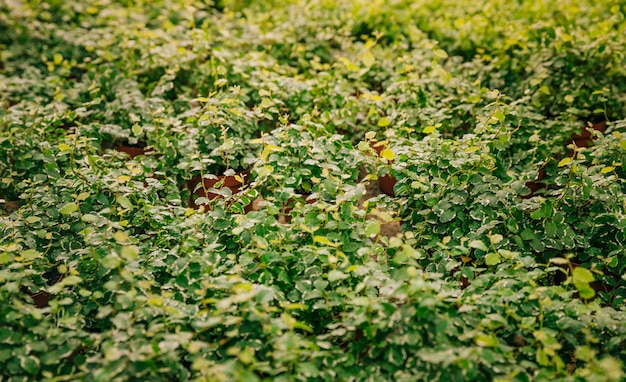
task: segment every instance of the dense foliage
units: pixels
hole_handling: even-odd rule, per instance
[[[619,1],[365,0],[68,1],[0,0],[0,198],[4,206],[0,222],[0,381],[61,380],[110,381],[400,380],[617,381],[626,378],[626,172],[626,6]],[[385,174],[397,178],[393,196],[366,194]],[[233,174],[241,186],[233,188],[198,181]],[[384,236],[383,226],[400,221],[403,232]],[[122,145],[141,150],[128,156]]]

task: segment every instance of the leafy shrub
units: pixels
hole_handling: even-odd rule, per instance
[[[161,1],[151,2],[8,1],[0,3],[0,324],[0,380],[41,380],[502,380],[622,381],[626,362],[625,205],[624,8],[609,2],[412,1]],[[190,207],[189,178],[247,169],[241,193],[221,192],[204,214]],[[395,197],[374,194],[377,179],[385,174],[396,177]],[[131,157],[115,149],[120,143],[141,146],[141,155]],[[402,232],[385,233],[386,224],[402,223]],[[371,146],[376,140],[386,145],[379,156]],[[603,131],[581,128],[605,121]]]

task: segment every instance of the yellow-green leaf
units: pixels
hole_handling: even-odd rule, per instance
[[[42,254],[38,251],[34,249],[29,249],[22,251],[21,255],[24,260],[33,260],[40,257],[41,255]]]
[[[273,171],[273,166],[270,165],[260,166],[257,170],[256,169],[258,177],[262,179],[270,175]]]
[[[129,245],[131,246],[123,246],[121,250],[121,256],[127,259],[133,260],[137,258],[139,254],[139,249],[138,247],[134,245]]]
[[[476,345],[483,347],[493,347],[497,345],[498,343],[497,339],[495,337],[483,334],[478,335],[474,338]]]
[[[497,253],[490,253],[485,256],[485,264],[489,266],[498,264],[500,261],[501,260],[499,254]]]
[[[25,221],[30,224],[33,224],[38,222],[42,219],[40,217],[36,216],[30,216],[26,218],[25,217]]]
[[[375,62],[375,58],[373,54],[368,49],[363,55],[362,60],[363,64],[367,67],[369,67],[373,66]]]
[[[577,267],[573,270],[572,275],[574,283],[575,282],[585,283],[589,283],[594,281],[594,277],[592,273],[588,269],[581,267]]]
[[[335,247],[338,245],[332,242],[327,238],[326,237],[317,235],[318,236],[314,236],[314,241],[319,243]]]
[[[123,195],[119,195],[116,199],[117,203],[121,205],[124,208],[129,209],[133,206],[131,202],[127,197]]]
[[[67,151],[71,150],[71,146],[68,145],[64,143],[62,143],[58,145],[58,148],[62,151]]]
[[[572,161],[572,158],[568,157],[567,158],[563,158],[558,164],[558,167],[562,167],[567,165],[568,164]]]
[[[142,126],[138,125],[139,124],[134,124],[132,128],[132,130],[133,134],[137,136],[141,134],[143,130]]]
[[[488,251],[488,249],[486,245],[480,240],[474,240],[469,243],[469,247],[472,248],[479,249],[484,251]]]
[[[438,58],[443,59],[449,58],[447,52],[441,49],[436,49],[433,51],[433,55]]]
[[[123,244],[129,242],[129,238],[128,234],[123,231],[117,231],[113,236],[117,243]]]
[[[80,194],[76,197],[77,202],[78,201],[83,201],[89,198],[90,194],[88,192],[84,192]]]
[[[68,215],[78,210],[79,208],[78,204],[71,202],[66,204],[58,211],[63,215]]]
[[[386,127],[390,125],[390,120],[388,118],[384,117],[382,118],[380,118],[377,124],[380,127]]]
[[[431,125],[424,128],[423,131],[424,133],[428,134],[432,133],[436,131],[436,127]]]
[[[283,150],[279,147],[275,145],[266,145],[261,155],[261,159],[264,161],[266,161],[270,153],[280,151],[282,151]]]
[[[503,112],[500,110],[496,110],[493,115],[493,117],[501,122],[503,122],[505,120],[505,116]]]
[[[608,173],[613,171],[614,169],[614,167],[610,166],[606,166],[608,167],[604,167],[601,171],[601,173]]]
[[[369,236],[375,236],[379,234],[380,232],[380,224],[377,222],[372,222],[368,224],[365,229],[365,233]]]
[[[384,149],[381,153],[381,157],[389,161],[393,160],[395,158],[395,154],[392,150],[388,149]]]
[[[497,244],[503,240],[503,236],[499,234],[495,234],[490,237],[491,244]]]

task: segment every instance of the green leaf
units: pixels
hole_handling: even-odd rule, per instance
[[[323,236],[314,236],[313,240],[316,242],[327,245],[335,247],[339,244],[334,243],[327,238]]]
[[[32,356],[24,356],[20,357],[20,365],[25,372],[30,375],[34,375],[38,373],[40,369],[40,363],[39,359]]]
[[[79,205],[73,202],[71,202],[66,204],[58,211],[63,215],[68,215],[79,210]]]
[[[24,260],[33,260],[37,258],[41,257],[41,253],[38,251],[34,249],[27,249],[22,252],[21,255]]]
[[[377,222],[371,222],[366,226],[365,231],[366,235],[370,236],[375,236],[379,234],[380,232],[380,224]]]
[[[493,347],[498,345],[498,341],[495,337],[483,334],[480,334],[474,338],[476,345],[483,347]]]
[[[131,246],[122,246],[121,252],[121,256],[127,259],[132,260],[137,259],[139,254],[139,249],[138,247],[134,245],[129,245]]]
[[[129,237],[127,233],[123,231],[116,231],[113,236],[117,243],[121,244],[125,244],[129,242]]]
[[[588,362],[592,361],[595,357],[596,356],[596,352],[590,347],[586,345],[585,345],[577,347],[575,353],[576,358],[583,361]]]
[[[531,240],[530,245],[536,252],[543,252],[545,249],[545,245],[543,241],[535,237],[535,238]]]
[[[439,220],[443,223],[449,222],[449,221],[453,220],[456,216],[456,211],[450,208],[443,212],[439,218]]]
[[[134,124],[132,128],[132,131],[135,136],[139,136],[142,132],[143,131],[142,126],[141,126],[138,124]]]
[[[91,214],[84,214],[81,218],[82,221],[88,223],[94,223],[98,221],[99,220],[98,216]]]
[[[493,117],[500,121],[500,122],[504,122],[505,118],[505,117],[504,113],[500,110],[496,110],[493,115]]]
[[[547,236],[550,237],[555,237],[557,232],[557,226],[555,223],[551,222],[546,222],[545,225],[545,231]]]
[[[474,240],[469,243],[469,247],[472,248],[478,249],[486,252],[487,250],[488,252],[488,248],[482,241],[478,240]]]
[[[0,265],[3,265],[13,261],[14,259],[14,258],[10,253],[4,252],[0,252]]]
[[[367,67],[369,67],[373,66],[375,62],[375,58],[373,54],[368,50],[363,54],[362,59],[363,64]]]
[[[126,196],[122,195],[118,195],[116,199],[117,203],[123,207],[124,208],[128,209],[132,209],[133,206],[131,202]]]
[[[539,220],[545,217],[542,209],[538,209],[531,213],[530,217],[535,220]]]
[[[570,261],[568,259],[559,257],[555,257],[550,259],[550,262],[556,264],[565,265],[570,264]]]
[[[574,282],[585,283],[589,283],[594,281],[594,277],[592,273],[592,272],[585,268],[581,267],[575,267],[572,273],[572,277]]]
[[[592,288],[587,284],[578,284],[574,283],[579,292],[580,297],[584,299],[590,299],[594,297],[596,293],[594,289]]]
[[[105,352],[105,359],[108,361],[113,361],[117,360],[122,357],[122,354],[117,347],[109,347]]]
[[[485,264],[490,266],[498,264],[501,260],[499,254],[497,253],[490,253],[485,256]]]
[[[594,277],[592,273],[588,269],[581,267],[575,267],[572,273],[572,278],[574,285],[578,291],[581,298],[585,299],[589,299],[595,297],[595,291],[591,288],[590,283],[594,281]]]
[[[502,235],[498,234],[495,234],[490,237],[490,240],[493,245],[494,243],[494,245],[499,243],[504,239]]]
[[[434,49],[433,51],[433,55],[438,58],[440,59],[444,59],[448,58],[448,56],[447,52],[441,49]]]
[[[108,269],[114,269],[119,267],[121,263],[121,259],[116,254],[112,253],[103,258],[101,261],[102,266],[103,266]]]
[[[33,224],[40,221],[41,219],[40,217],[36,216],[30,216],[26,218],[25,221],[30,224]]]
[[[537,362],[541,365],[543,366],[547,366],[550,365],[550,362],[548,357],[545,351],[541,348],[539,348],[538,350],[537,348],[536,358]]]
[[[610,166],[608,166],[603,168],[602,168],[600,172],[604,174],[607,173],[612,172],[614,171],[614,167]]]
[[[349,276],[340,271],[336,270],[333,270],[328,273],[328,279],[331,283],[332,282],[345,279]]]
[[[568,164],[572,161],[572,158],[568,157],[564,158],[559,161],[557,166],[560,167],[566,166]]]
[[[257,173],[259,178],[265,178],[268,176],[273,173],[273,166],[269,165],[264,165],[266,166],[262,166],[257,169]]]

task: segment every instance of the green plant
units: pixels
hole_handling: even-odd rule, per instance
[[[608,1],[485,2],[457,1],[179,1],[127,2],[29,0],[0,2],[0,365],[0,380],[143,380],[242,381],[377,380],[620,381],[626,376],[625,278],[626,206],[624,202],[626,156],[623,5]],[[238,194],[213,184],[216,196],[202,214],[190,205],[191,181],[223,174],[242,177]],[[607,129],[592,132],[582,148],[572,134],[602,119]],[[388,174],[398,179],[393,197],[378,193],[376,180]],[[132,158],[113,149],[119,143],[143,145],[145,154]],[[385,229],[402,220],[402,233]],[[371,146],[384,141],[380,156]]]
[[[257,179],[258,188],[264,196],[279,196],[278,202],[285,202],[295,194],[304,195],[314,194],[316,198],[328,199],[332,200],[336,195],[338,187],[342,184],[355,184],[358,176],[358,169],[361,159],[350,144],[340,135],[330,135],[321,127],[312,123],[301,125],[288,124],[273,130],[271,134],[262,136],[259,140],[263,148],[260,160],[253,171]]]

